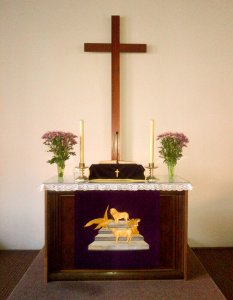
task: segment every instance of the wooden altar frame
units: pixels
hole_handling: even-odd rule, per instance
[[[161,201],[160,214],[161,218],[160,225],[161,229],[160,258],[161,262],[159,267],[155,269],[151,269],[113,270],[75,269],[73,260],[74,254],[74,248],[70,247],[72,238],[72,224],[67,220],[74,218],[73,209],[73,204],[75,197],[75,192],[57,191],[45,191],[45,214],[46,218],[45,235],[46,239],[45,248],[45,278],[47,282],[51,281],[74,280],[113,280],[154,279],[187,279],[187,220],[188,198],[188,191],[160,191],[160,197]]]

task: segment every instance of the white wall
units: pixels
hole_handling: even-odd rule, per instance
[[[123,159],[132,160],[145,165],[148,161],[149,133],[149,120],[154,117],[156,124],[156,134],[169,130],[183,132],[190,138],[190,143],[176,169],[178,174],[188,179],[193,183],[194,189],[189,194],[189,240],[191,246],[233,246],[233,220],[232,215],[233,207],[232,162],[233,142],[232,138],[233,124],[232,120],[233,98],[233,1],[201,0],[114,0],[47,0],[37,1],[15,0],[1,0],[0,5],[0,165],[0,248],[17,249],[37,249],[42,247],[44,242],[44,214],[43,193],[39,192],[38,187],[44,180],[56,174],[56,166],[45,163],[50,157],[42,143],[41,135],[48,130],[66,130],[78,134],[79,130],[79,119],[85,119],[86,146],[86,164],[91,164],[111,157],[110,104],[111,100],[110,63],[110,55],[98,53],[83,53],[83,42],[110,42],[111,15],[121,15],[121,42],[148,44],[148,54],[122,54],[121,59],[121,86],[123,142]],[[73,167],[77,164],[78,158],[72,158],[67,163],[66,174],[72,174]],[[165,173],[166,169],[161,159],[157,159],[160,174]]]

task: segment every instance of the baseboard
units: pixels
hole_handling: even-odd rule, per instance
[[[233,251],[233,247],[191,247],[189,248],[196,250],[194,249],[200,250],[198,249],[209,250],[231,250],[232,249]]]

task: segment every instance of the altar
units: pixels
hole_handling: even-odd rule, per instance
[[[55,177],[43,183],[43,188],[45,192],[46,242],[45,272],[47,281],[73,280],[154,279],[187,279],[187,223],[188,191],[192,189],[191,183],[179,177],[175,177],[172,182],[167,180],[167,176],[158,176],[155,182],[142,181],[134,182],[121,182],[121,180],[113,182],[93,182],[89,181],[78,183],[71,178],[65,178],[64,182],[58,183]],[[127,235],[120,237],[116,236],[113,227],[124,227],[124,216],[127,220],[125,222],[134,222],[135,228],[134,234]],[[113,208],[125,213],[120,221],[113,220]],[[104,222],[108,225],[103,226]]]
[[[84,52],[109,52],[111,56],[112,97],[111,110],[111,159],[87,167],[84,158],[84,120],[80,120],[79,137],[69,132],[58,131],[48,132],[42,136],[44,143],[54,155],[47,163],[57,163],[58,177],[48,180],[42,185],[45,192],[45,216],[46,281],[65,280],[162,279],[187,279],[187,219],[188,191],[192,189],[191,183],[174,175],[174,167],[182,156],[182,149],[187,146],[188,138],[182,133],[168,131],[159,135],[155,141],[154,119],[150,119],[149,151],[148,164],[142,165],[132,161],[123,161],[122,156],[122,135],[123,129],[120,125],[120,53],[145,53],[147,49],[147,44],[134,44],[120,43],[120,16],[111,16],[111,43],[84,43]],[[79,165],[74,167],[74,177],[64,178],[65,161],[72,155],[76,155],[73,146],[79,142]],[[156,171],[157,166],[155,159],[155,142],[160,142],[159,155],[168,166],[168,176],[158,176]]]

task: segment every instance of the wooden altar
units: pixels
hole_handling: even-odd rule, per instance
[[[187,279],[187,224],[188,190],[193,189],[190,183],[180,178],[175,178],[174,182],[168,182],[165,177],[160,177],[157,182],[151,183],[147,182],[129,183],[115,182],[117,183],[93,183],[89,182],[79,183],[75,183],[72,179],[67,180],[63,183],[57,183],[55,178],[42,184],[45,192],[45,206],[46,236],[45,247],[46,251],[45,264],[45,275],[47,281],[74,280],[115,280],[125,279],[129,280],[134,279]],[[159,262],[158,266],[151,268],[142,268],[116,269],[110,268],[106,269],[78,268],[75,263],[75,257],[80,254],[75,252],[75,213],[75,193],[81,191],[89,194],[94,191],[102,192],[106,192],[126,191],[134,195],[140,191],[141,195],[149,191],[160,194],[160,232],[159,253]],[[142,196],[142,201],[145,201],[144,196]]]

